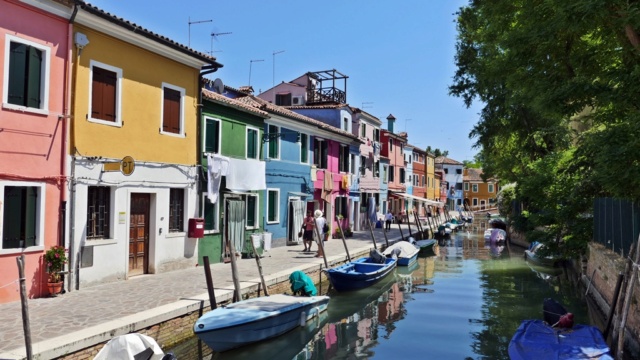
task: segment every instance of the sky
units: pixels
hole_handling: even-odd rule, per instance
[[[455,12],[469,0],[231,0],[87,0],[94,6],[201,52],[212,54],[224,67],[207,77],[221,79],[225,85],[236,88],[250,84],[257,94],[283,81],[288,82],[310,71],[336,70],[348,77],[346,91],[349,105],[360,108],[379,118],[386,129],[388,115],[393,114],[396,119],[395,132],[407,131],[410,144],[423,149],[428,146],[449,152],[448,157],[458,161],[472,161],[479,149],[472,149],[475,139],[469,139],[469,133],[478,120],[481,104],[475,103],[467,109],[462,100],[447,94],[456,70],[454,57],[456,38]]]

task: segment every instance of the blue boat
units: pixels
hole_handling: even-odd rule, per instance
[[[349,262],[343,265],[337,267],[324,270],[329,279],[331,284],[335,290],[339,292],[346,291],[351,291],[366,288],[376,283],[392,272],[397,267],[397,257],[387,258],[380,254],[381,259],[379,261],[377,257],[368,257]]]
[[[613,360],[610,350],[598,328],[588,325],[575,325],[571,328],[555,328],[550,326],[542,320],[524,320],[516,331],[508,347],[508,353],[511,360],[567,359],[590,359]]]

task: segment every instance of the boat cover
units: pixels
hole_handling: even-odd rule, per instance
[[[414,256],[418,250],[416,246],[406,241],[399,241],[385,249],[383,252],[384,255],[387,256],[394,254],[396,254],[398,258],[408,258]]]
[[[609,352],[610,351],[597,327],[586,325],[576,325],[571,329],[556,329],[549,326],[542,320],[524,320],[512,338],[508,348],[508,352],[511,360],[570,359],[590,359],[613,360]]]
[[[290,275],[289,279],[291,286],[291,290],[294,295],[300,294],[306,296],[317,296],[317,290],[314,283],[308,275],[301,271],[297,270]]]
[[[147,356],[145,359],[149,359],[156,360],[165,358],[165,355],[160,347],[154,339],[146,335],[135,333],[131,333],[115,337],[112,339],[99,351],[94,360],[108,360],[112,359],[133,360],[138,357],[135,356],[144,352]]]

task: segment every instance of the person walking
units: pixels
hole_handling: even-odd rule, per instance
[[[387,213],[385,216],[385,231],[390,231],[391,225],[393,219],[393,215],[391,211],[389,209]]]
[[[318,251],[314,257],[323,257],[323,248],[324,244],[319,243],[324,240],[326,235],[326,227],[327,223],[325,218],[323,216],[323,212],[320,210],[316,210],[314,213],[315,221],[315,225],[317,228],[319,235],[320,233],[320,238],[314,236],[318,247]],[[316,235],[315,233],[314,231],[314,235]]]
[[[310,252],[314,237],[313,233],[314,231],[315,221],[311,211],[307,211],[307,216],[304,221],[302,226],[303,230],[303,238],[304,248],[303,252]]]

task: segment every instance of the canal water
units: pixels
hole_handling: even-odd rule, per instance
[[[564,270],[549,271],[532,266],[523,260],[523,248],[490,246],[484,239],[484,231],[487,225],[483,218],[456,233],[431,256],[422,258],[408,268],[398,267],[395,272],[373,287],[355,292],[332,294],[327,312],[302,327],[269,341],[222,353],[214,353],[195,338],[170,351],[179,359],[293,359],[297,360],[322,359],[508,359],[507,347],[513,334],[523,319],[542,319],[542,306],[544,298],[555,298],[574,314],[575,323],[593,324],[581,289]]]

